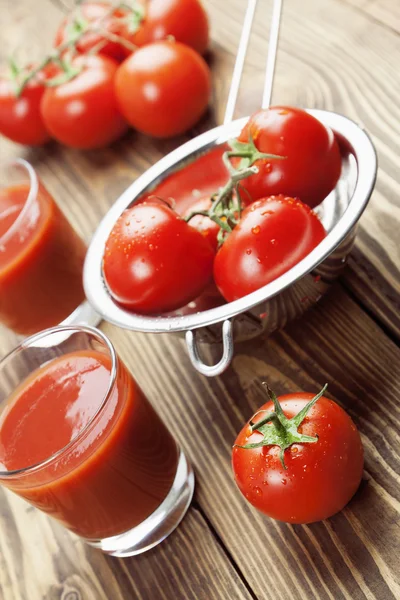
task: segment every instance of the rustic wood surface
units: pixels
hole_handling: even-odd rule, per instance
[[[268,339],[262,338],[238,345],[232,367],[222,376],[211,381],[193,372],[181,340],[167,335],[129,334],[106,324],[101,325],[193,462],[197,478],[196,497],[182,525],[164,543],[141,557],[124,560],[104,557],[10,493],[0,492],[0,598],[6,600],[208,600],[221,598],[288,600],[308,599],[400,600],[400,409],[398,389],[400,370],[400,249],[398,232],[400,223],[400,174],[398,152],[400,136],[399,74],[400,44],[400,4],[393,0],[286,0],[273,102],[336,110],[363,124],[371,134],[378,150],[380,167],[376,191],[361,221],[357,243],[345,274],[326,298],[303,318]],[[344,511],[327,521],[309,526],[290,526],[265,519],[245,502],[235,487],[230,470],[230,447],[242,424],[263,400],[260,382],[266,378],[279,393],[300,389],[315,391],[328,380],[330,395],[348,410],[361,432],[366,456],[364,479],[359,491]],[[31,151],[0,139],[0,160],[23,155],[35,165],[42,179],[81,234],[89,240],[99,220],[120,193],[137,175],[183,140],[221,121],[245,4],[239,0],[204,0],[211,17],[213,42],[210,57],[213,71],[214,93],[212,109],[193,132],[177,140],[155,142],[133,132],[105,151],[80,153],[53,144]],[[49,44],[58,21],[71,3],[67,0],[0,0],[2,18],[0,60],[12,51],[31,57]],[[237,113],[246,114],[257,108],[257,98],[261,97],[270,2],[260,0]],[[1,331],[0,347],[3,353],[15,344],[14,335]]]

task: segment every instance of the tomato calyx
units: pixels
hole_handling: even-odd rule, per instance
[[[227,152],[227,159],[236,158],[241,158],[239,169],[242,169],[255,164],[259,160],[265,161],[268,160],[284,160],[288,157],[268,153],[260,152],[254,142],[251,132],[249,135],[249,142],[242,142],[237,139],[233,139],[229,143],[231,150]],[[229,170],[233,168],[229,160],[230,168],[227,164]]]
[[[223,161],[229,173],[229,179],[225,185],[216,193],[211,196],[212,203],[211,208],[207,211],[194,211],[185,218],[188,223],[195,215],[200,215],[208,217],[219,226],[218,240],[219,246],[223,243],[226,237],[234,228],[240,220],[243,207],[241,203],[239,190],[241,190],[240,181],[250,176],[258,173],[259,170],[255,163],[260,160],[284,159],[287,157],[260,152],[255,145],[252,136],[247,144],[235,139],[229,142],[231,150],[225,152],[222,156]],[[230,160],[233,158],[241,158],[239,168],[235,168]],[[234,197],[233,191],[236,191],[236,197]]]
[[[207,211],[194,211],[184,218],[188,223],[195,215],[202,215],[208,217],[220,227],[220,231],[218,235],[218,241],[222,244],[225,235],[231,233],[240,218],[241,211],[242,209],[238,193],[235,198],[232,193],[238,186],[240,181],[245,178],[258,173],[258,168],[254,166],[248,166],[242,169],[237,170],[232,167],[230,171],[230,177],[226,184],[216,193],[211,196],[212,203],[211,208]],[[223,156],[224,163],[228,160],[227,157],[228,151]]]
[[[301,434],[298,429],[312,407],[323,395],[328,386],[325,384],[319,393],[298,413],[290,419],[286,417],[278,400],[275,394],[270,388],[267,383],[263,383],[267,390],[269,398],[274,403],[274,411],[267,412],[264,409],[255,414],[257,415],[264,411],[268,413],[260,420],[255,423],[252,419],[249,424],[252,433],[257,431],[263,435],[263,439],[259,442],[233,446],[244,449],[251,449],[273,445],[279,446],[280,450],[279,456],[283,469],[287,469],[284,460],[284,453],[287,448],[294,444],[301,443],[314,443],[318,442],[318,436],[314,437]]]

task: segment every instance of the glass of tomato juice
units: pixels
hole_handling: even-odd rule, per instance
[[[94,325],[98,321],[98,317],[85,301],[82,279],[82,272],[86,249],[85,245],[39,180],[33,167],[24,159],[19,159],[0,167],[0,323],[18,334],[29,335],[62,322],[73,323],[83,322]]]
[[[131,556],[145,551],[159,543],[178,525],[190,504],[194,487],[194,476],[189,463],[172,436],[118,356],[108,338],[98,330],[87,326],[61,326],[45,330],[25,340],[0,362],[0,483],[52,517],[93,546],[115,556]]]

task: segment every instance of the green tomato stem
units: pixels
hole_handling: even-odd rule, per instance
[[[132,15],[135,15],[135,22],[138,28],[145,16],[144,9],[135,2],[132,7],[126,2],[122,2],[118,1],[110,5],[109,9],[95,24],[91,24],[81,16],[75,16],[73,21],[74,27],[72,32],[66,41],[60,45],[40,62],[37,66],[29,71],[16,86],[16,96],[19,97],[28,83],[50,63],[63,64],[62,58],[64,53],[69,50],[76,52],[76,46],[82,37],[88,33],[98,33],[110,41],[118,43],[126,47],[131,51],[135,50],[136,46],[115,33],[109,32],[101,26],[101,22],[108,18],[119,8],[131,11]],[[59,80],[57,77],[43,84],[47,86],[53,86],[62,84],[76,76],[80,71],[74,73],[70,65],[64,71],[69,75],[64,79],[61,75]],[[10,63],[11,72],[15,82],[18,78],[12,74],[12,68]],[[99,45],[98,50],[102,47]]]
[[[252,432],[258,432],[263,435],[262,441],[241,445],[234,446],[244,449],[251,449],[275,445],[280,448],[279,456],[283,469],[287,469],[284,459],[284,453],[287,448],[296,443],[318,443],[318,436],[314,437],[302,434],[297,430],[314,404],[321,398],[327,388],[327,384],[325,384],[319,393],[296,415],[290,419],[286,417],[276,396],[266,383],[265,384],[270,399],[274,405],[274,411],[260,411],[257,413],[264,412],[268,413],[262,419],[257,422],[251,420],[249,424]]]

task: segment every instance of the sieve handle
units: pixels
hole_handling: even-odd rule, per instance
[[[234,351],[233,336],[233,326],[231,321],[228,319],[223,322],[222,329],[222,335],[223,353],[220,361],[216,364],[211,366],[204,363],[201,358],[197,347],[195,330],[190,330],[186,332],[186,341],[189,357],[196,370],[207,377],[213,377],[222,374],[229,366],[232,360]]]
[[[257,0],[248,0],[247,7],[243,24],[241,36],[239,44],[230,88],[227,102],[223,124],[226,125],[232,122],[237,99],[247,50],[250,37],[253,19],[257,2]]]
[[[232,122],[238,95],[246,55],[252,27],[253,19],[257,3],[257,0],[248,0],[241,36],[239,44],[230,88],[225,113],[223,125],[227,125]],[[273,9],[270,28],[266,71],[262,102],[262,108],[267,108],[270,104],[272,93],[277,51],[279,39],[280,24],[282,11],[283,0],[273,0]]]
[[[280,29],[282,10],[283,0],[273,0],[273,9],[270,28],[268,50],[266,67],[264,87],[262,101],[262,108],[264,109],[270,106],[272,94],[277,52],[278,48]]]

